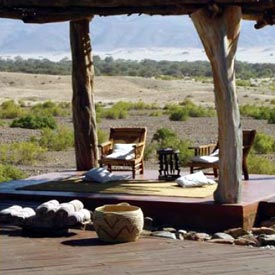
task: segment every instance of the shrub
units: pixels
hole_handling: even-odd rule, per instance
[[[100,129],[98,129],[97,132],[98,140],[98,144],[100,144],[106,141],[107,141],[108,135],[107,133]]]
[[[34,164],[37,160],[43,160],[44,158],[44,154],[43,154],[46,150],[41,147],[38,145],[32,142],[18,142],[16,143],[6,144],[0,145],[0,159],[1,163],[6,164],[12,164],[16,165],[19,164],[26,165],[30,165]]]
[[[195,104],[190,100],[186,99],[181,103],[179,104],[183,106],[187,109],[188,115],[188,116],[193,117],[211,117],[215,115],[215,110],[212,108],[206,108],[202,106],[199,106]]]
[[[163,143],[164,141],[172,138],[176,138],[176,133],[171,130],[167,128],[161,128],[157,130],[154,134],[152,138],[152,141],[151,142],[155,141],[159,143]]]
[[[187,99],[186,99],[178,105],[176,104],[167,104],[164,108],[170,116],[169,117],[170,120],[179,121],[183,121],[187,120],[188,117],[210,117],[215,115],[215,110],[212,108],[206,108],[202,106],[195,105],[191,100]]]
[[[57,126],[55,119],[52,117],[47,117],[32,115],[29,115],[13,120],[12,124],[11,122],[11,127],[15,127],[31,129],[41,129],[46,128],[55,129]]]
[[[269,160],[263,157],[258,156],[254,155],[256,154],[250,153],[247,160],[248,165],[248,169],[250,173],[259,174],[268,174],[272,175],[275,174],[275,165]]]
[[[236,86],[248,87],[251,86],[250,80],[238,79],[236,81]]]
[[[270,117],[271,112],[272,114],[272,110],[270,107],[264,106],[258,106],[246,104],[247,105],[240,106],[240,111],[241,115],[254,118],[257,119],[269,119]]]
[[[170,148],[177,149],[180,151],[179,158],[181,165],[185,165],[189,160],[192,157],[193,153],[188,148],[191,146],[190,141],[186,140],[183,140],[179,139],[173,131],[167,128],[162,128],[157,130],[157,131],[153,136],[150,146],[155,146],[152,148],[148,149],[148,153],[154,149],[156,150],[164,148]],[[155,144],[153,143],[156,142]]]
[[[32,107],[30,113],[37,116],[67,116],[71,114],[71,107],[70,103],[63,102],[59,103],[57,103],[50,101],[45,101],[47,102],[37,104]]]
[[[15,167],[11,165],[6,165],[0,164],[0,182],[5,182],[7,181],[21,179],[26,177],[27,176],[26,173]]]
[[[271,153],[275,151],[275,139],[272,137],[263,133],[257,133],[255,139],[253,146],[253,149],[256,153],[263,154]]]
[[[101,113],[101,117],[109,119],[122,119],[127,117],[128,115],[128,109],[130,108],[131,104],[131,103],[124,102],[120,101],[113,105],[111,108],[102,110]]]
[[[2,118],[11,119],[22,116],[24,113],[23,109],[12,100],[10,100],[2,103],[0,109],[0,117]]]
[[[36,141],[41,147],[46,149],[50,151],[60,151],[65,150],[71,147],[73,147],[74,143],[74,138],[73,131],[64,127],[61,127],[56,130],[52,130],[48,128],[46,128],[41,131],[41,135],[39,139],[37,139],[33,137],[31,141]]]
[[[109,109],[105,111],[101,114],[101,117],[109,119],[122,119],[127,117],[128,116],[128,112],[125,110],[120,109],[116,108],[112,108],[110,109]]]
[[[178,109],[174,111],[170,114],[169,119],[173,121],[186,121],[188,117],[188,111],[186,109],[182,108],[181,108],[179,109]]]
[[[154,111],[153,111],[148,115],[152,117],[157,117],[162,116],[162,111],[158,110]]]
[[[270,113],[268,120],[268,123],[273,124],[275,124],[275,108],[273,108]]]

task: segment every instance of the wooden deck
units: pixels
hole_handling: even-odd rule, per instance
[[[1,227],[1,246],[0,273],[4,275],[25,275],[29,274],[40,275],[47,275],[51,274],[58,275],[89,275],[93,274],[100,275],[132,275],[136,274],[179,275],[185,274],[192,275],[205,274],[250,275],[275,274],[275,251],[229,245],[204,243],[204,242],[173,240],[161,238],[142,237],[136,242],[110,245],[100,242],[93,231],[70,230],[71,235],[67,237],[38,238],[22,236],[22,232],[15,228]]]
[[[194,198],[174,197],[113,194],[99,194],[64,192],[26,191],[20,190],[16,190],[17,187],[59,179],[75,174],[77,172],[63,172],[61,173],[54,173],[37,176],[24,180],[7,183],[0,185],[0,200],[29,201],[39,203],[55,198],[61,202],[73,199],[80,199],[88,209],[92,210],[96,207],[106,204],[124,202],[128,202],[142,208],[144,215],[152,217],[160,224],[169,224],[173,226],[188,229],[199,229],[212,232],[219,231],[234,227],[241,227],[248,229],[258,224],[263,219],[268,218],[269,213],[275,213],[274,209],[275,203],[269,203],[275,196],[275,175],[250,175],[250,181],[243,181],[242,200],[240,204],[216,204],[213,200],[213,196],[202,198]],[[147,171],[143,178],[153,179],[157,179],[157,171]]]

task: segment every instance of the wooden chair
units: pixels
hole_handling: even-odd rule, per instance
[[[213,169],[213,173],[216,178],[218,175],[219,164],[218,159],[218,150],[219,146],[217,142],[217,144],[210,144],[194,147],[190,147],[190,149],[193,149],[195,157],[186,165],[190,167],[190,173],[192,173],[196,170],[211,168]],[[243,151],[242,168],[245,180],[248,180],[249,178],[247,163],[247,157],[255,139],[256,134],[256,130],[243,130]],[[204,160],[201,159],[204,158]]]
[[[144,153],[145,145],[147,130],[146,128],[111,128],[110,133],[109,140],[104,143],[99,145],[100,151],[100,157],[99,161],[100,167],[107,166],[107,168],[110,172],[115,171],[126,171],[131,170],[133,179],[134,179],[137,172],[143,175],[144,171]],[[114,169],[114,166],[119,167]]]

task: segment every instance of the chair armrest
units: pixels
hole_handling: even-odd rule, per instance
[[[101,144],[98,145],[99,149],[100,149],[101,157],[102,157],[109,154],[112,149],[112,142],[110,141],[106,141],[108,142],[105,142]]]
[[[195,156],[210,155],[214,150],[217,146],[217,144],[205,144],[207,145],[193,146],[187,148],[190,149],[194,150],[194,154]]]
[[[134,147],[135,158],[140,157],[142,155],[143,149],[145,145],[145,142],[140,142],[132,146]]]
[[[145,142],[138,142],[140,143],[135,143],[137,144],[133,145],[134,148],[138,148],[144,146],[145,144]]]

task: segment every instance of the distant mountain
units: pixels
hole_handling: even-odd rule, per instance
[[[134,15],[129,16],[95,17],[91,24],[91,34],[93,49],[96,51],[112,51],[117,49],[150,48],[203,48],[191,20],[188,16],[140,16]],[[49,53],[53,54],[56,52],[70,52],[69,35],[69,23],[58,23],[41,25],[29,24],[25,24],[20,21],[0,19],[0,55],[7,54]],[[242,48],[275,48],[275,27],[266,27],[260,30],[255,30],[253,26],[254,22],[243,21],[239,45]]]

